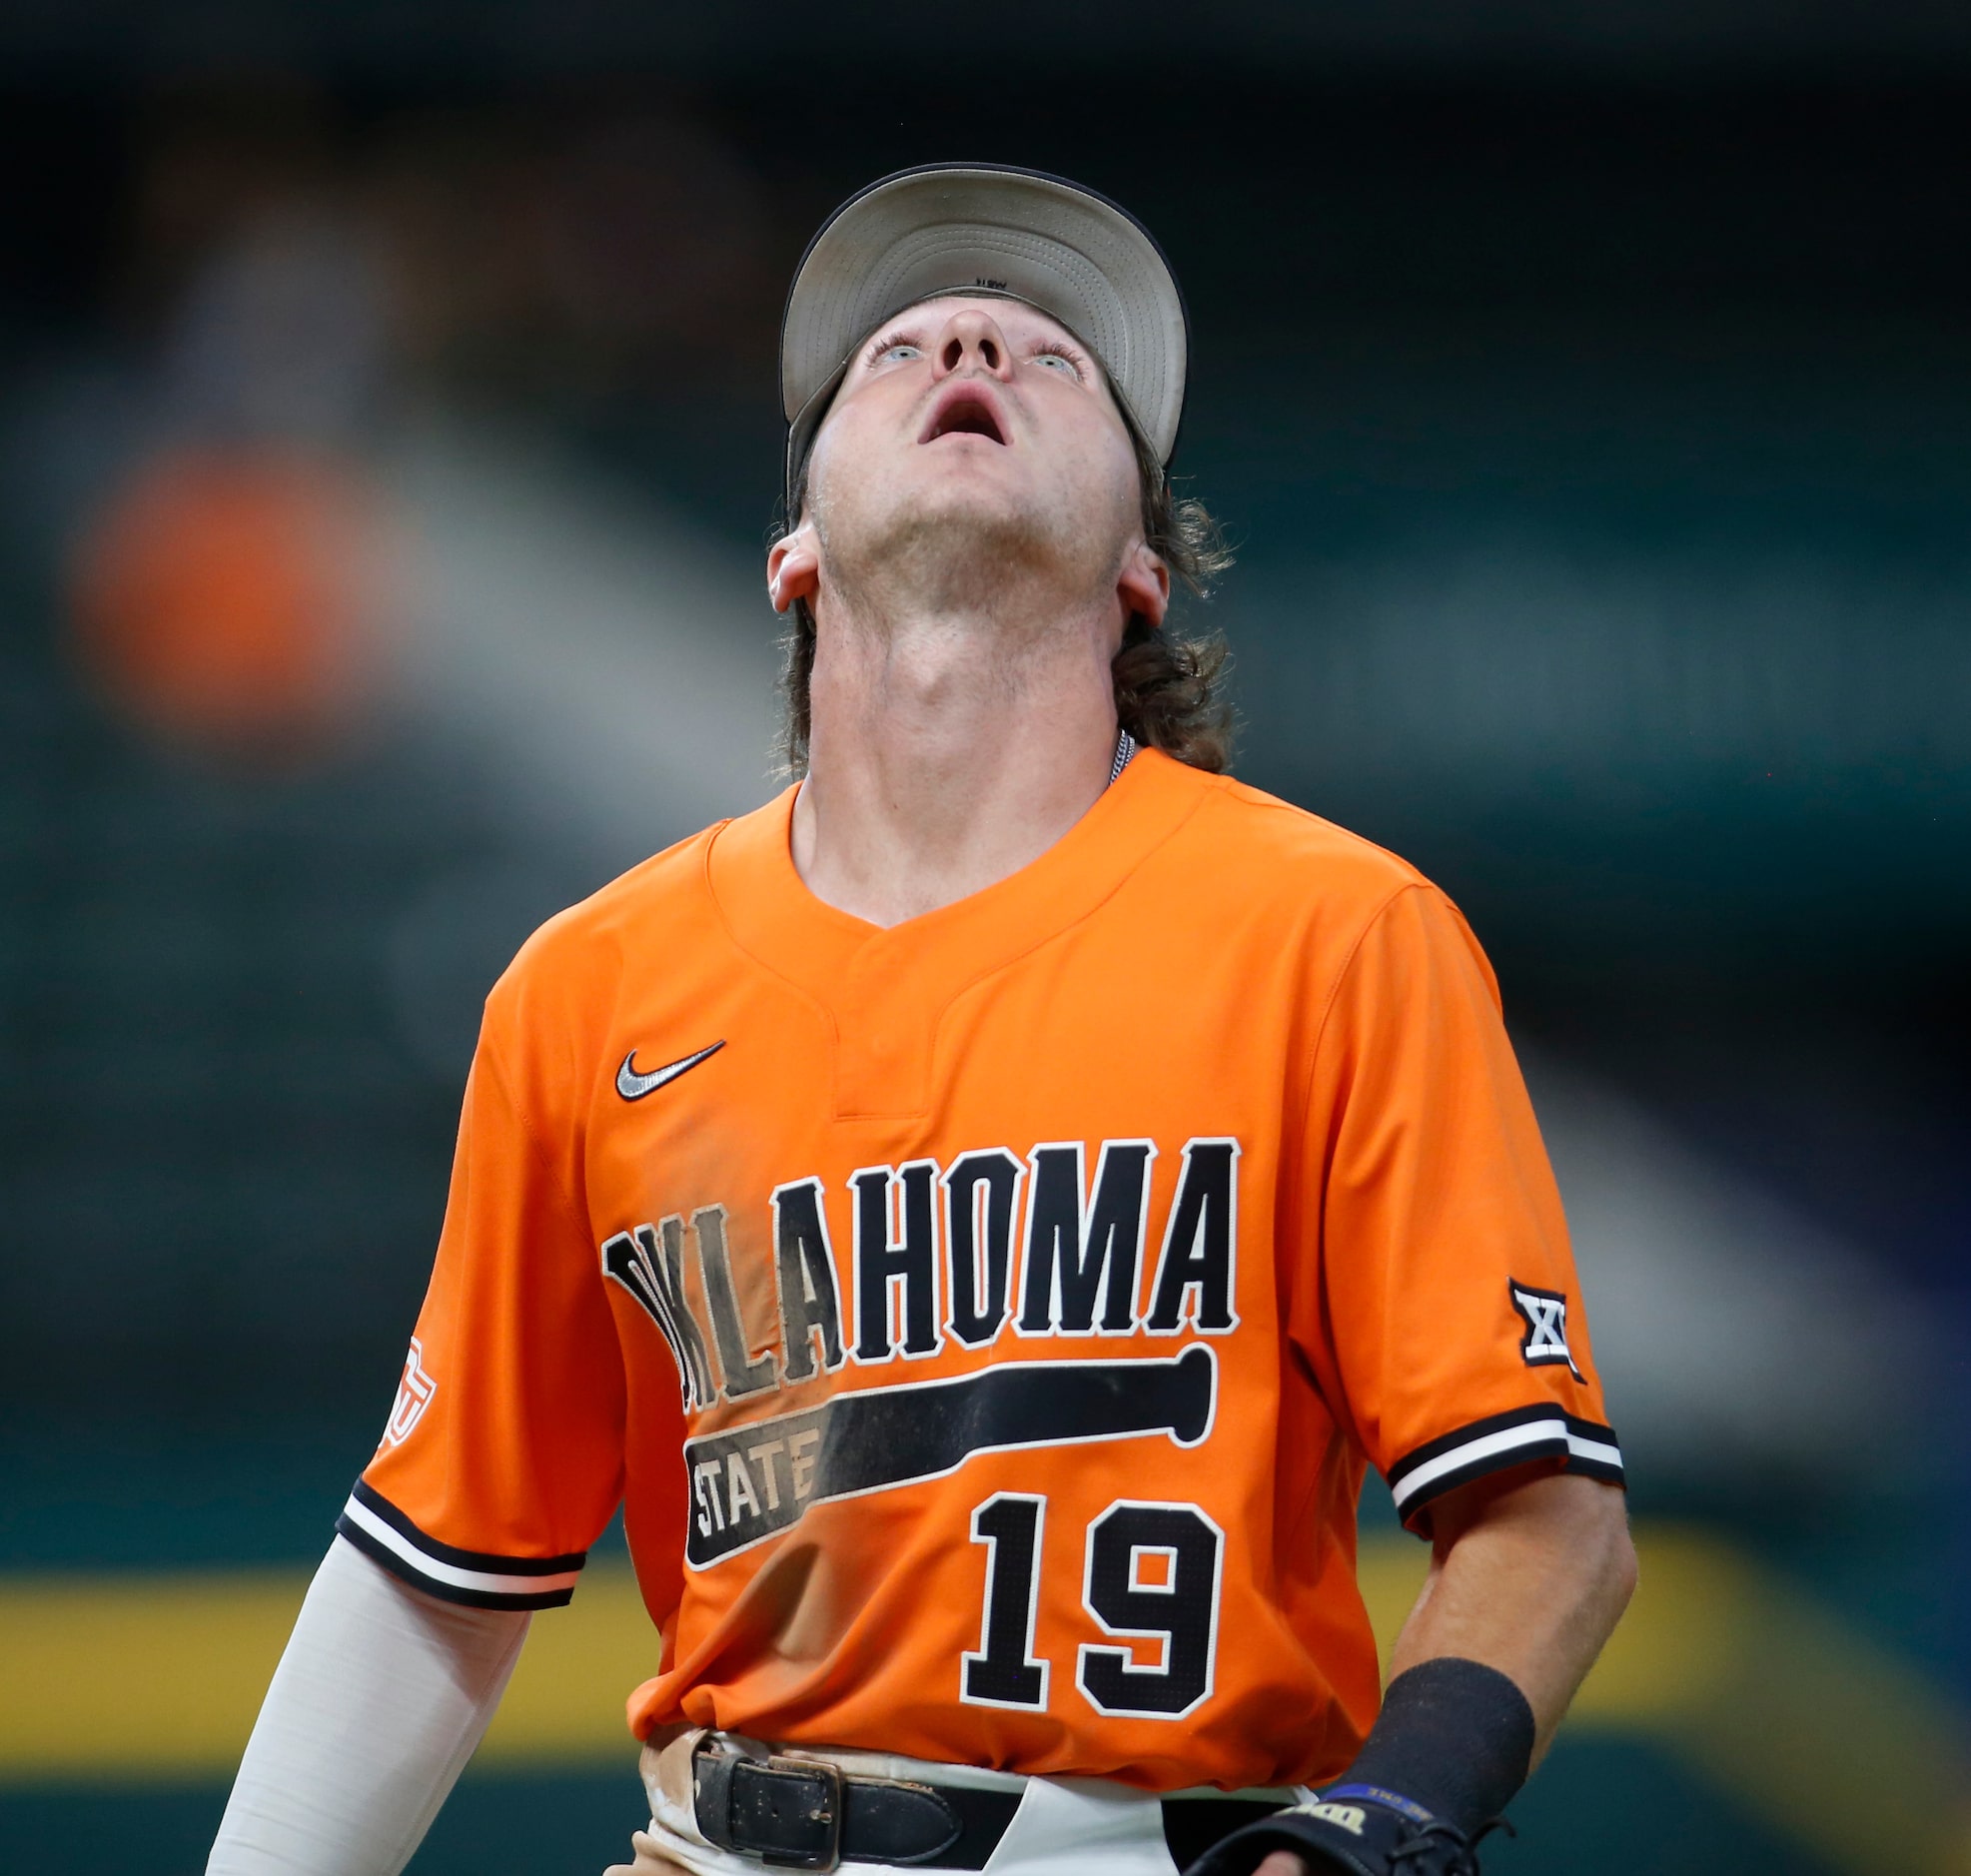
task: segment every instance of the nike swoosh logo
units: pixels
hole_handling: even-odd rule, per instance
[[[616,1091],[626,1101],[638,1100],[675,1079],[704,1061],[726,1045],[722,1039],[697,1052],[652,1072],[640,1073],[634,1067],[634,1048],[626,1055],[616,1074]]]

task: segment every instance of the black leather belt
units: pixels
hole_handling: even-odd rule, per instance
[[[749,1758],[722,1740],[699,1747],[693,1758],[695,1811],[700,1831],[716,1847],[757,1857],[770,1866],[830,1872],[841,1860],[973,1871],[981,1871],[1020,1807],[1021,1792],[889,1780],[846,1774],[831,1763],[781,1757]]]
[[[693,1756],[695,1814],[701,1833],[717,1848],[757,1858],[768,1866],[826,1872],[847,1861],[976,1872],[982,1870],[1019,1809],[1022,1792],[849,1775],[828,1761],[747,1755],[731,1738],[711,1734]],[[1279,1807],[1255,1800],[1217,1798],[1164,1801],[1165,1837],[1180,1870],[1226,1833]]]

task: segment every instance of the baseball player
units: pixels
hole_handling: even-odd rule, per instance
[[[789,525],[766,561],[771,602],[792,617],[788,738],[798,780],[773,803],[675,845],[539,930],[488,998],[435,1273],[383,1442],[351,1495],[249,1746],[210,1869],[368,1876],[402,1868],[491,1717],[533,1610],[564,1602],[620,1503],[659,1669],[627,1698],[652,1814],[632,1843],[634,1876],[892,1865],[969,1871],[1454,1876],[1529,1772],[1633,1584],[1620,1478],[1558,1201],[1480,951],[1452,903],[1401,859],[1229,778],[1212,659],[1163,630],[1171,582],[1206,562],[1199,522],[1165,483],[1183,401],[1188,325],[1169,265],[1117,206],[1060,178],[977,165],[923,168],[879,181],[829,218],[798,268],[782,334]],[[1370,1464],[1434,1554],[1427,1586],[1382,1676],[1355,1574],[1357,1501]]]

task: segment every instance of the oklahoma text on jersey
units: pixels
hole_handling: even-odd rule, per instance
[[[1485,1471],[1543,1463],[1619,1480],[1559,1206],[1482,956],[1451,903],[1400,860],[1259,792],[1144,751],[1056,848],[990,890],[888,931],[836,912],[805,891],[787,851],[791,794],[663,853],[536,933],[490,999],[408,1405],[351,1497],[341,1528],[380,1561],[432,1594],[503,1608],[562,1602],[618,1501],[661,1652],[628,1703],[633,1729],[707,1724],[782,1743],[875,1749],[1025,1772],[1106,1775],[1154,1789],[1318,1783],[1348,1764],[1377,1702],[1377,1655],[1355,1580],[1356,1498],[1373,1462],[1419,1530],[1439,1494]]]

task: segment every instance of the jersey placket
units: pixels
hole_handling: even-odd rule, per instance
[[[838,1026],[833,1118],[839,1121],[925,1117],[931,1106],[931,1068],[938,1017],[948,997],[939,981],[941,958],[908,926],[897,931],[873,933],[857,953],[833,1001]]]

